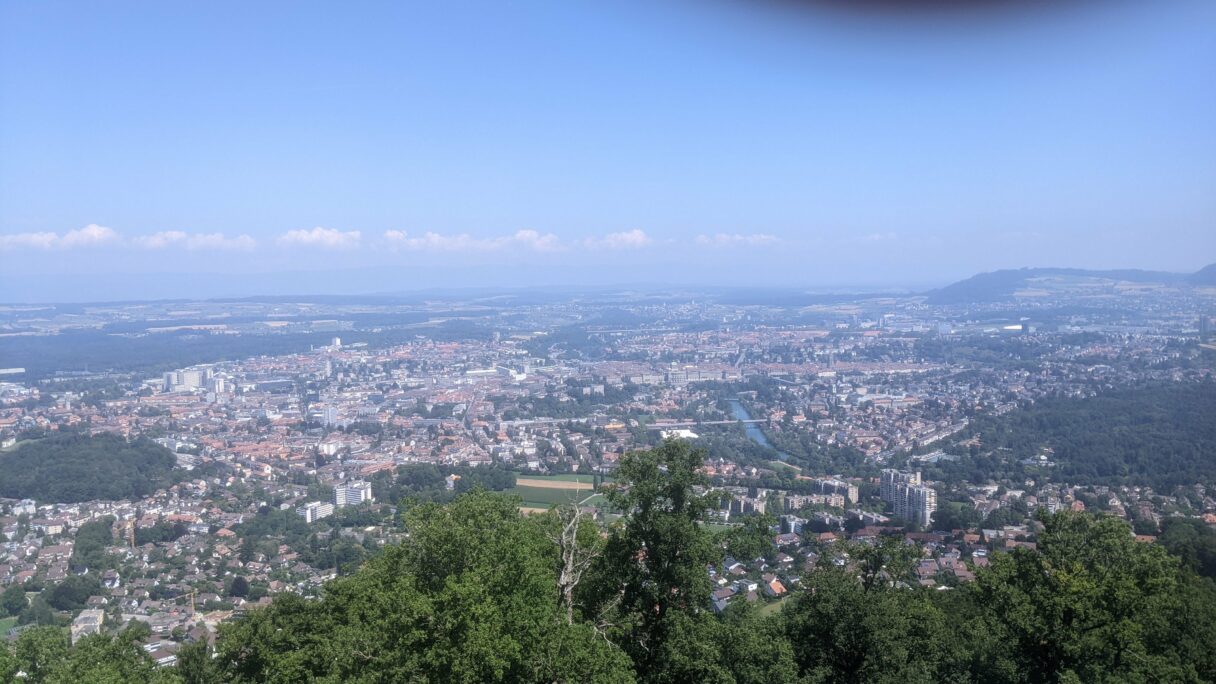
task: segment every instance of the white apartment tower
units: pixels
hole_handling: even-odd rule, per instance
[[[926,526],[931,523],[933,514],[937,509],[936,491],[922,482],[920,472],[903,472],[893,469],[883,469],[882,474],[880,492],[881,498],[891,504],[895,515],[910,521],[919,526]]]
[[[298,508],[297,513],[304,518],[306,523],[311,523],[316,521],[333,515],[335,508],[333,504],[326,502],[310,502]]]
[[[365,481],[351,481],[334,487],[334,505],[339,508],[351,505],[357,505],[361,503],[374,501],[371,484]]]

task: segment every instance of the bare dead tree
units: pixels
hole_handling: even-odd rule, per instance
[[[559,546],[562,564],[558,582],[561,602],[565,606],[568,624],[574,624],[574,593],[585,572],[600,554],[600,550],[593,546],[581,545],[578,540],[578,532],[585,513],[576,503],[557,508],[555,512],[559,523],[559,530],[549,538]]]

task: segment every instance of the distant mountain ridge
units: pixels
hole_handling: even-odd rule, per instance
[[[1179,273],[1133,269],[1096,270],[1057,267],[1010,269],[982,273],[926,293],[928,304],[959,304],[997,301],[1011,296],[1020,288],[1027,286],[1031,279],[1045,277],[1079,277],[1100,278],[1127,282],[1184,285],[1216,285],[1216,262],[1193,273]]]

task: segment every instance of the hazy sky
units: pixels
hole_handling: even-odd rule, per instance
[[[784,9],[789,3],[593,0],[570,2],[60,2],[0,0],[0,300],[406,290],[434,286],[637,283],[763,284],[826,287],[935,284],[994,268],[1045,265],[1193,270],[1216,259],[1216,1],[1071,2],[1051,11],[915,17]]]

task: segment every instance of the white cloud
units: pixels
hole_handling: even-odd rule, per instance
[[[760,246],[773,244],[779,242],[778,238],[772,235],[759,233],[753,234],[736,234],[719,233],[712,235],[701,234],[696,237],[696,244],[704,246],[720,247],[743,246]]]
[[[332,249],[344,249],[357,247],[361,239],[361,231],[343,231],[321,227],[316,227],[310,230],[297,229],[289,231],[279,236],[278,243],[287,245],[311,246]]]
[[[542,251],[547,252],[560,250],[562,247],[556,235],[549,233],[542,234],[534,230],[527,229],[518,231],[513,235],[513,240],[519,243],[523,244],[536,251]]]
[[[162,231],[150,235],[140,236],[133,239],[134,243],[141,247],[149,249],[162,249],[177,244],[183,243],[187,239],[188,234],[182,231]]]
[[[542,234],[534,230],[520,230],[512,235],[481,238],[464,233],[455,235],[448,235],[432,232],[426,232],[419,236],[412,236],[405,231],[391,230],[384,233],[384,239],[393,246],[411,250],[466,251],[492,251],[517,246],[537,251],[556,251],[562,248],[557,236],[551,233]]]
[[[53,232],[21,233],[5,235],[0,235],[0,248],[6,249],[15,248],[66,249],[96,245],[119,240],[118,233],[110,228],[94,224],[89,224],[83,228],[69,231],[61,235]]]
[[[28,248],[50,249],[58,244],[59,236],[52,232],[28,233],[0,235],[0,247],[5,249]]]
[[[585,243],[588,247],[612,249],[634,249],[644,247],[654,242],[645,232],[639,229],[634,229],[629,231],[610,233],[601,237],[586,238]]]
[[[247,234],[229,237],[222,233],[188,233],[181,231],[163,231],[154,234],[136,237],[132,240],[136,245],[148,249],[162,249],[174,246],[181,246],[191,250],[231,250],[248,251],[256,247],[256,240]]]
[[[83,228],[66,232],[60,240],[59,247],[68,248],[98,244],[117,240],[119,236],[113,229],[95,224],[90,224]]]
[[[873,233],[861,237],[860,240],[864,242],[873,242],[892,241],[897,239],[897,234],[893,232],[888,232],[884,233]]]
[[[255,239],[245,233],[232,237],[228,237],[222,233],[203,233],[191,235],[187,240],[187,247],[191,249],[224,250],[231,250],[248,251],[254,249],[257,243]]]

